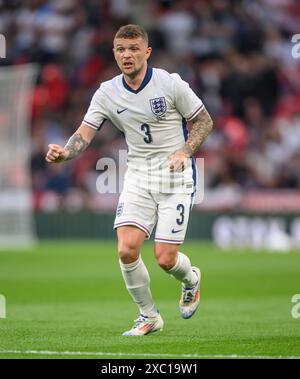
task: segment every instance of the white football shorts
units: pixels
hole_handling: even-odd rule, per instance
[[[193,194],[181,193],[173,193],[169,194],[159,193],[152,193],[139,187],[134,188],[125,187],[120,196],[114,225],[114,229],[127,225],[132,225],[137,227],[146,233],[146,238],[149,239],[156,224],[155,239],[156,242],[176,244],[182,244],[184,241],[193,200]]]

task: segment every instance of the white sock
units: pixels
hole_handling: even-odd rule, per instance
[[[191,263],[188,257],[184,254],[180,252],[178,252],[178,256],[177,261],[174,267],[173,267],[166,272],[171,275],[176,279],[184,283],[187,288],[191,287],[197,283],[198,279],[196,273],[192,270]]]
[[[135,262],[127,264],[122,263],[119,259],[122,274],[128,291],[132,297],[134,301],[138,306],[141,314],[146,316],[153,317],[157,315],[158,311],[155,305],[151,294],[150,287],[150,277],[147,269],[144,263],[140,256]]]

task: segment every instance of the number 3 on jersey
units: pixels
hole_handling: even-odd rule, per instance
[[[145,123],[141,125],[141,130],[145,133],[145,137],[144,139],[145,143],[147,143],[148,144],[153,142],[151,131],[150,125]]]

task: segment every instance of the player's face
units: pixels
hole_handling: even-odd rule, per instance
[[[114,41],[114,49],[113,47],[114,56],[119,67],[123,74],[132,78],[138,75],[139,72],[144,68],[151,53],[152,49],[148,47],[146,41],[140,37],[134,39],[116,38]]]

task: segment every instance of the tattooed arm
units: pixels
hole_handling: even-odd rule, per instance
[[[170,171],[183,171],[187,165],[187,159],[197,152],[199,148],[213,128],[213,122],[209,114],[205,108],[194,118],[192,120],[193,125],[192,126],[188,139],[182,149],[177,151],[169,157],[169,167]]]
[[[204,142],[208,135],[211,131],[213,127],[213,122],[209,114],[205,108],[192,120],[193,125],[192,127],[187,141],[182,150],[190,157],[197,152],[202,143]]]
[[[81,124],[77,130],[70,138],[67,143],[64,147],[56,144],[49,144],[49,149],[46,156],[46,162],[52,162],[56,163],[72,159],[76,157],[86,149],[96,134],[96,130],[93,129],[85,124]]]

